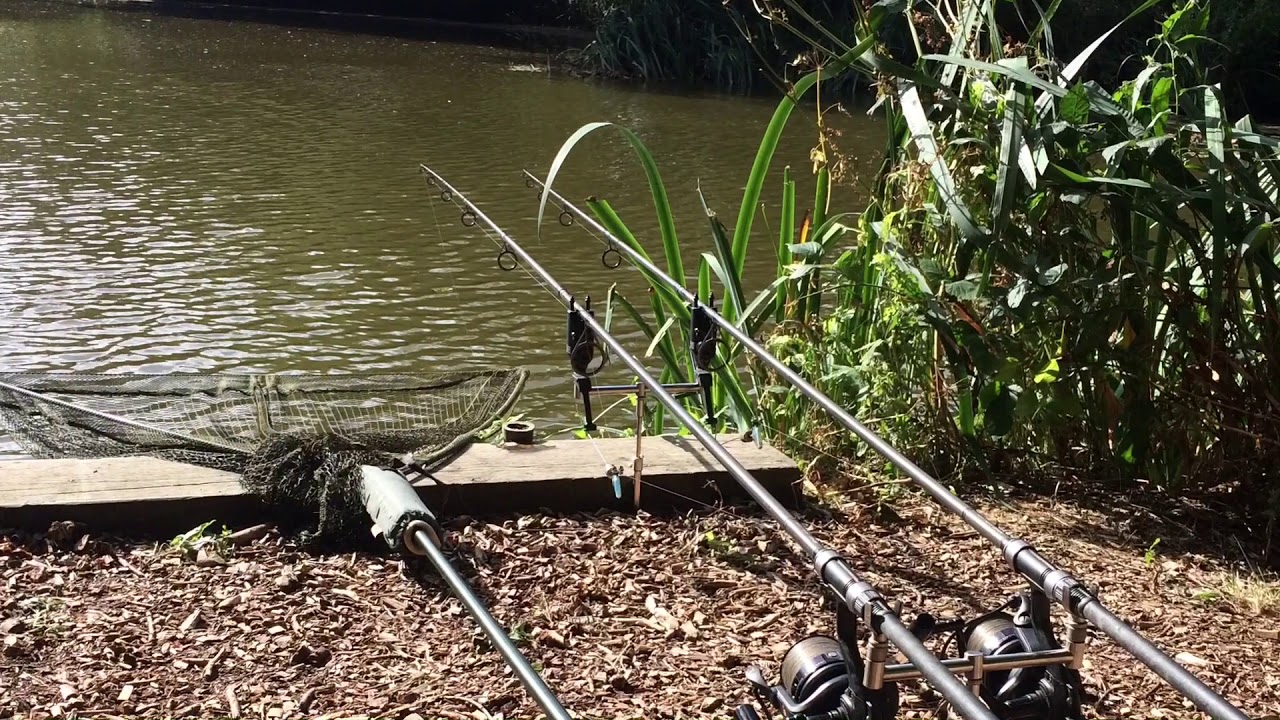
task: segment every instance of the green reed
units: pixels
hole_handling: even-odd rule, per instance
[[[795,81],[762,138],[733,228],[726,228],[708,211],[709,231],[699,232],[698,287],[720,286],[728,317],[762,335],[774,352],[905,450],[940,471],[1067,468],[1176,490],[1189,484],[1230,485],[1255,505],[1280,506],[1280,294],[1280,247],[1273,230],[1280,213],[1280,141],[1257,130],[1249,117],[1228,118],[1220,87],[1206,82],[1202,57],[1209,10],[1193,0],[1154,24],[1149,0],[1124,20],[1153,28],[1150,52],[1125,81],[1111,88],[1078,79],[1119,24],[1067,59],[1054,54],[1052,21],[1062,2],[1050,2],[1017,34],[1028,42],[1014,44],[997,20],[998,0],[953,0],[948,4],[881,2],[859,16],[854,44],[828,31],[796,1],[760,2],[773,22],[823,55],[824,68]],[[852,71],[875,81],[887,139],[870,202],[855,213],[827,212],[830,180],[822,152],[815,165],[817,193],[809,216],[798,218],[795,185],[789,171],[777,195],[776,279],[764,289],[746,289],[741,275],[750,248],[762,253],[754,222],[780,134],[798,103],[818,85]],[[813,454],[815,448],[848,462],[864,450],[762,369],[752,365],[748,373],[721,372],[720,390],[731,411],[720,422],[764,427]],[[681,336],[689,310],[652,279],[653,338],[672,378],[690,376]],[[650,181],[669,272],[682,279],[681,245],[656,163],[638,136],[622,127]],[[909,22],[920,59],[907,65],[888,56],[878,34],[890,19]],[[607,202],[589,203],[598,218],[635,249],[644,250]],[[592,124],[565,142],[547,180],[584,137],[608,124]]]

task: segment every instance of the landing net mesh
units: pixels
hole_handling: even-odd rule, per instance
[[[521,393],[528,373],[520,368],[449,374],[292,375],[288,374],[0,374],[0,428],[35,458],[95,458],[145,455],[238,473],[245,489],[269,503],[298,505],[319,515],[313,538],[332,538],[364,525],[358,488],[360,464],[387,466],[410,461],[426,468],[495,430]]]

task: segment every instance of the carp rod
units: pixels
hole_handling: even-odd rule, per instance
[[[842,556],[819,541],[697,420],[684,407],[594,316],[588,305],[583,305],[513,239],[466,197],[428,166],[419,165],[429,184],[437,186],[444,201],[456,199],[464,206],[463,223],[469,226],[482,223],[502,240],[501,257],[513,257],[534,273],[557,299],[566,305],[571,315],[575,313],[590,331],[648,387],[650,393],[676,417],[729,473],[808,555],[818,576],[851,612],[889,640],[914,664],[916,670],[967,720],[999,720],[996,715],[943,664],[904,623],[885,598],[869,583],[861,579]]]
[[[997,548],[1011,568],[1072,614],[1086,619],[1191,701],[1200,710],[1216,720],[1248,720],[1248,716],[1209,687],[1107,608],[1083,583],[1045,558],[1026,540],[1009,535],[970,505],[949,491],[944,485],[890,445],[846,410],[769,352],[748,334],[706,304],[700,304],[706,316],[734,339],[837,421],[900,470],[943,507],[958,516]],[[642,254],[617,237],[590,215],[583,212],[537,177],[525,170],[526,185],[537,188],[559,204],[562,210],[578,218],[607,241],[608,249],[626,256],[630,261],[661,281],[688,303],[697,303],[696,296]]]

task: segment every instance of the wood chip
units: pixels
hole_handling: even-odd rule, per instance
[[[233,567],[199,568],[147,543],[94,537],[82,553],[48,549],[44,541],[0,533],[0,621],[19,616],[30,626],[24,634],[0,634],[0,715],[51,718],[55,702],[61,717],[177,717],[192,707],[196,716],[262,720],[275,708],[282,720],[424,717],[428,720],[535,717],[538,711],[445,586],[423,563],[389,560],[385,554],[304,552],[291,540],[261,540],[242,547]],[[823,605],[808,562],[778,539],[777,528],[757,513],[716,511],[657,516],[617,513],[447,521],[462,573],[474,582],[495,617],[521,639],[522,649],[545,673],[564,703],[593,717],[718,720],[747,698],[742,670],[758,663],[773,682],[784,654],[799,638],[833,632],[834,617]],[[1212,587],[1236,570],[1224,558],[1187,556],[1176,546],[1168,529],[1129,525],[1112,535],[1110,512],[1029,503],[1012,496],[983,510],[1087,581],[1099,583],[1116,614],[1146,623],[1151,641],[1187,655],[1179,659],[1242,709],[1280,709],[1280,677],[1267,662],[1278,646],[1274,615],[1246,615],[1229,603],[1195,600],[1194,588]],[[858,571],[888,596],[903,598],[906,613],[969,618],[997,606],[1023,586],[1015,574],[991,560],[984,538],[957,533],[964,523],[944,512],[923,513],[902,499],[897,520],[850,505],[847,520],[818,509],[802,519],[831,547],[858,548]],[[1189,714],[1181,699],[1111,643],[1095,642],[1083,670],[1089,717],[1182,719]],[[933,718],[940,700],[915,682],[903,685],[901,718]],[[1150,537],[1163,537],[1161,561],[1177,558],[1180,568],[1152,588],[1143,554]],[[133,561],[145,577],[100,561],[108,555]],[[293,577],[295,592],[284,592],[272,583],[279,576]],[[694,543],[713,528],[719,544]],[[199,607],[200,615],[183,630],[174,621],[185,621]],[[61,684],[77,689],[67,700],[59,696]]]
[[[201,613],[200,609],[198,608],[190,613],[183,622],[179,625],[178,630],[181,632],[186,632],[193,628],[200,619]]]
[[[233,545],[241,546],[249,544],[267,536],[272,529],[270,525],[264,524],[260,524],[231,533],[226,539]]]
[[[128,570],[133,574],[140,577],[145,577],[145,575],[135,566],[128,561],[121,555],[115,555],[114,558],[120,565]]]
[[[236,686],[233,684],[227,686],[224,692],[228,705],[228,714],[234,720],[238,720],[241,716],[241,709],[236,694]]]
[[[217,652],[214,657],[209,660],[203,668],[202,675],[206,680],[211,680],[215,678],[217,674],[217,667],[219,663],[229,650],[224,644]]]
[[[1205,667],[1210,665],[1209,661],[1203,659],[1197,656],[1187,652],[1180,652],[1175,655],[1175,660],[1185,664],[1197,667]]]
[[[315,699],[317,694],[317,691],[315,687],[307,689],[298,702],[298,709],[300,713],[305,714],[309,713],[311,706]]]

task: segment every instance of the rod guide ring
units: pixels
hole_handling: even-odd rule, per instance
[[[611,245],[601,254],[601,261],[603,266],[608,269],[616,269],[622,264],[623,260],[621,253]],[[615,262],[610,262],[610,258],[616,258]]]
[[[497,261],[499,268],[505,271],[513,271],[518,265],[518,261],[515,255],[509,247],[504,247],[498,256]]]
[[[559,221],[562,226],[567,227],[574,225],[574,215],[567,210],[562,210],[559,216]]]
[[[467,227],[474,227],[477,223],[477,219],[473,211],[468,208],[461,213],[461,223]]]

